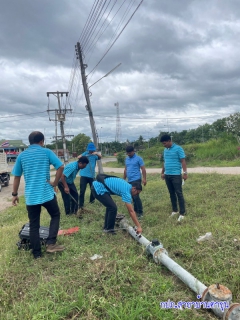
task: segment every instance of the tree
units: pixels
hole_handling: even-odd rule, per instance
[[[80,154],[87,150],[86,149],[88,143],[91,142],[91,138],[82,133],[80,133],[72,139],[72,143],[74,144],[74,151],[78,153],[76,154]]]

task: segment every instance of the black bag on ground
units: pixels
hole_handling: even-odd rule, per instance
[[[29,223],[26,223],[22,228],[19,233],[20,240],[17,244],[19,251],[20,249],[27,250],[31,249],[30,236],[30,227]],[[39,231],[41,245],[45,245],[46,243],[46,239],[48,238],[49,234],[49,228],[40,226]]]
[[[103,184],[108,191],[113,194],[114,194],[111,190],[105,183],[105,179],[110,178],[115,178],[122,179],[118,177],[113,175],[109,175],[102,173],[98,174],[97,173],[96,180],[97,181]]]

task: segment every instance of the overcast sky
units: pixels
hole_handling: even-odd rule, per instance
[[[194,128],[206,123],[210,123],[240,110],[240,0],[146,0],[142,4],[112,48],[93,73],[88,76],[89,86],[102,77],[121,62],[120,67],[90,88],[93,113],[100,141],[114,141],[116,132],[116,111],[115,102],[119,103],[121,130],[121,141],[134,140],[141,134],[145,139],[158,135],[160,131],[177,131]],[[75,45],[79,40],[83,47],[85,41],[84,62],[88,64],[86,71],[87,75],[93,69],[106,51],[114,35],[118,34],[141,0],[107,0],[102,15],[102,19],[96,27],[95,38],[82,32],[95,0],[44,0],[38,1],[0,0],[1,9],[0,14],[0,139],[22,139],[25,143],[30,132],[36,130],[44,131],[48,144],[55,133],[55,123],[49,120],[46,110],[58,108],[56,97],[51,96],[48,102],[46,91],[70,91],[72,114],[68,114],[64,133],[73,135],[84,133],[91,136],[90,125],[83,92],[79,69],[76,64]],[[106,30],[100,28],[105,20]],[[112,11],[106,16],[112,6]],[[124,12],[128,13],[124,18]]]

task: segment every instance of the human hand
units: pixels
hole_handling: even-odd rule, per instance
[[[161,179],[164,180],[165,180],[165,174],[161,174]]]
[[[68,194],[69,194],[70,190],[69,192],[69,187],[64,187],[64,192]]]
[[[141,234],[142,232],[142,228],[140,227],[136,227],[136,232],[137,234]]]
[[[188,179],[188,177],[187,173],[183,173],[183,179],[186,180]]]
[[[147,182],[144,178],[142,181],[142,182],[145,187],[147,183]]]
[[[17,206],[18,202],[19,204],[19,200],[18,196],[13,196],[12,199],[12,204],[13,206]]]

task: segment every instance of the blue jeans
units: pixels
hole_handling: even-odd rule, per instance
[[[186,214],[185,213],[185,202],[182,191],[182,175],[165,175],[165,180],[170,196],[172,207],[172,211],[177,212],[178,212],[178,205],[179,203],[179,213],[182,215]],[[178,199],[178,204],[177,205],[177,201]]]
[[[49,231],[49,235],[46,242],[48,244],[55,244],[56,242],[58,232],[59,228],[60,216],[60,212],[57,201],[56,197],[54,196],[55,197],[51,200],[47,202],[41,204],[35,205],[28,205],[26,206],[27,208],[30,225],[30,243],[32,247],[32,253],[35,258],[39,256],[41,256],[41,246],[39,232],[40,224],[40,220],[41,206],[45,207],[51,217]]]

